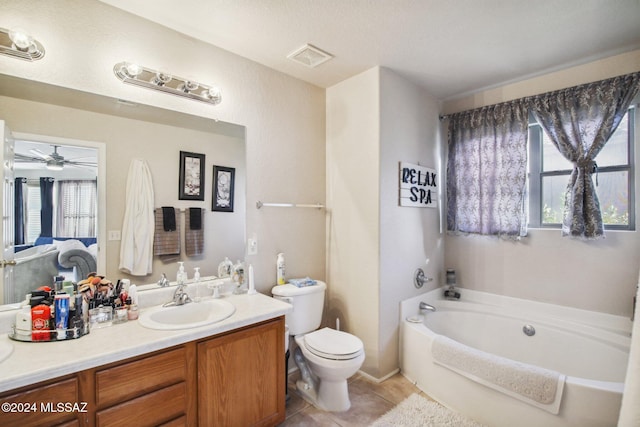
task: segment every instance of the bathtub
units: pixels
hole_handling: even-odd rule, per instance
[[[631,321],[627,318],[463,289],[461,301],[447,301],[442,298],[443,289],[438,289],[401,302],[400,361],[402,373],[428,395],[448,407],[491,427],[616,426],[619,414],[630,345]],[[442,364],[441,354],[435,351],[444,342],[453,343],[463,353],[539,371],[547,371],[558,374],[560,379],[555,411],[542,409],[536,402],[529,402],[464,372]],[[418,308],[420,300],[435,306],[437,310],[420,315]],[[535,329],[535,335],[524,334],[524,326],[530,334]]]

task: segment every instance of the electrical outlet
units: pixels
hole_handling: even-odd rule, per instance
[[[121,231],[119,230],[112,230],[108,231],[108,240],[111,241],[117,241],[121,240]]]
[[[257,238],[254,234],[252,237],[248,239],[248,255],[257,255],[258,251],[258,243]]]

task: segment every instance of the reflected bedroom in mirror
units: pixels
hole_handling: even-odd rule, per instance
[[[26,140],[16,139],[14,153],[14,233],[15,249],[14,284],[13,289],[5,288],[5,302],[16,302],[22,300],[35,283],[49,284],[54,276],[62,276],[67,280],[78,282],[97,269],[97,219],[98,215],[97,196],[97,162],[98,150],[93,148],[51,144]]]

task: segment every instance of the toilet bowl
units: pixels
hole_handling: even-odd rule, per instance
[[[302,380],[298,382],[298,389],[304,396],[321,409],[328,411],[342,412],[350,408],[347,379],[356,373],[363,364],[365,357],[362,341],[353,335],[328,328],[324,328],[308,334],[296,336],[295,340],[311,370],[312,374],[318,378],[316,390],[313,390]]]
[[[361,367],[365,358],[364,345],[358,337],[345,332],[327,328],[318,329],[321,323],[326,285],[322,280],[313,285],[298,288],[292,284],[278,285],[272,288],[273,297],[292,304],[293,310],[284,317],[297,346],[294,352],[294,360],[300,370],[301,378],[297,383],[297,390],[307,400],[322,410],[338,412],[348,410],[350,406],[347,379],[356,373]]]

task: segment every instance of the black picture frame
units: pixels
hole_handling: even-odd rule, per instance
[[[180,151],[179,193],[179,200],[195,200],[204,201],[205,197],[205,155],[203,154],[188,152],[184,151]]]
[[[213,165],[213,179],[212,202],[212,211],[227,212],[234,212],[234,198],[235,176],[235,168]]]

